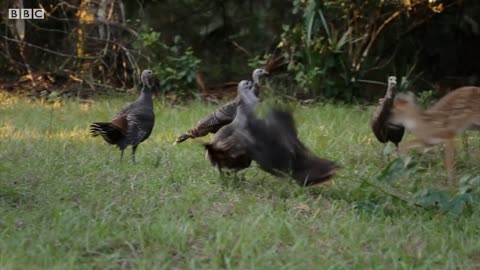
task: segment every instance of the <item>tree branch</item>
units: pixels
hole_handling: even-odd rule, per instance
[[[86,60],[90,60],[95,59],[99,57],[101,57],[101,55],[94,56],[90,57],[84,56],[78,56],[71,54],[67,54],[55,51],[45,48],[36,45],[23,41],[7,37],[8,36],[0,35],[0,37],[4,38],[6,40],[18,43],[27,46],[41,50],[58,56]]]

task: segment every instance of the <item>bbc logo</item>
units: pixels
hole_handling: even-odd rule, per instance
[[[9,9],[8,12],[8,19],[44,19],[45,11],[42,9]]]

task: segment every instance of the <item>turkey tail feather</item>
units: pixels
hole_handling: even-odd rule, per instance
[[[194,138],[194,136],[190,135],[188,132],[184,134],[179,136],[175,141],[174,144],[175,145],[179,143],[183,142],[191,138]]]
[[[90,134],[94,137],[101,135],[103,139],[107,142],[111,144],[116,144],[120,139],[124,137],[124,133],[120,128],[109,122],[95,122],[97,123],[93,123],[90,127]]]
[[[331,179],[335,174],[335,172],[339,167],[335,162],[325,159],[314,156],[308,152],[307,156],[299,158],[293,162],[292,171],[292,177],[296,180],[299,185],[304,186],[310,186],[319,184],[327,181]]]

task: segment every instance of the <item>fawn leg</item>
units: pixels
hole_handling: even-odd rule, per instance
[[[448,178],[449,184],[452,185],[453,183],[453,167],[454,149],[455,145],[454,144],[454,140],[453,138],[449,138],[447,141],[446,145],[445,156],[446,167]]]
[[[395,157],[399,157],[400,155],[400,149],[399,151],[400,147],[398,143],[395,143]]]
[[[380,160],[381,160],[385,157],[383,155],[386,144],[382,144],[382,149],[381,147],[379,152],[380,156]]]
[[[468,136],[467,135],[465,131],[462,135],[462,137],[463,147],[466,154],[467,159],[470,159],[469,146]]]

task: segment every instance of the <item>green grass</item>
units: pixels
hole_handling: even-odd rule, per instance
[[[136,166],[130,162],[130,151],[126,152],[124,161],[119,163],[119,151],[99,138],[89,138],[88,127],[91,122],[108,120],[124,102],[123,98],[98,101],[87,106],[69,100],[55,108],[27,99],[1,95],[0,100],[0,269],[7,269],[230,269],[475,269],[480,267],[480,212],[474,207],[455,215],[435,209],[426,209],[413,205],[412,200],[417,192],[435,187],[454,195],[458,187],[447,187],[442,148],[436,147],[413,157],[414,168],[403,174],[402,168],[386,175],[401,174],[390,182],[379,180],[379,176],[389,164],[369,128],[370,107],[317,104],[307,106],[293,105],[301,139],[319,156],[338,161],[343,167],[329,184],[316,188],[300,188],[292,180],[275,178],[254,167],[239,173],[242,180],[222,179],[204,158],[204,150],[198,141],[207,141],[209,137],[172,146],[174,139],[214,107],[198,103],[183,107],[174,107],[156,99],[156,123],[152,137],[138,147]],[[480,175],[479,133],[468,133],[470,144],[469,157],[459,138],[456,159],[457,177]]]

